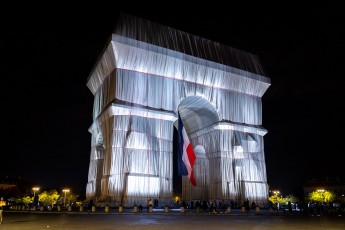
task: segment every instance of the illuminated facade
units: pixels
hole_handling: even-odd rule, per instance
[[[183,200],[199,199],[209,199],[241,201],[247,199],[257,201],[267,201],[268,193],[263,138],[267,131],[262,126],[262,109],[261,98],[270,85],[270,80],[266,77],[256,56],[215,42],[142,19],[127,15],[122,15],[117,19],[117,24],[107,47],[96,64],[88,79],[87,86],[94,95],[93,123],[89,130],[92,135],[90,161],[86,197],[101,202],[109,202],[111,206],[141,204],[145,205],[148,198],[157,199],[163,204],[168,204],[172,200],[173,170],[178,167],[173,164],[173,132],[177,122],[177,111],[179,111],[190,140],[194,147],[197,157],[194,168],[197,186],[192,186],[187,178],[182,178]]]

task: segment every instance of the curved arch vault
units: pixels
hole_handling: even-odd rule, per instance
[[[194,147],[197,157],[194,168],[197,184],[194,188],[185,177],[182,181],[183,200],[207,200],[211,199],[241,202],[246,199],[262,202],[267,201],[268,191],[263,143],[263,137],[267,131],[262,127],[261,98],[270,85],[270,80],[264,74],[256,56],[221,44],[139,18],[122,14],[119,18],[109,43],[88,78],[87,86],[94,95],[93,122],[89,130],[92,134],[90,162],[86,195],[88,199],[93,199],[98,202],[106,202],[112,206],[141,204],[145,205],[148,198],[159,200],[159,205],[168,204],[172,201],[173,181],[173,131],[179,111],[190,140]]]

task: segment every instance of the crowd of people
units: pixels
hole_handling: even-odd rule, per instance
[[[237,202],[232,201],[218,200],[208,200],[210,201],[202,200],[204,201],[198,200],[192,200],[188,202],[184,201],[179,202],[176,206],[184,207],[185,210],[189,210],[192,211],[195,209],[197,209],[203,212],[210,213],[225,213],[229,211],[229,209],[244,208],[245,212],[250,212],[251,209],[256,210],[254,209],[258,206],[257,205],[254,201],[252,201],[250,206],[249,200],[248,199],[241,204]]]

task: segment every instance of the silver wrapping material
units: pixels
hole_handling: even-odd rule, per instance
[[[173,168],[177,168],[173,163],[173,131],[179,110],[187,132],[194,147],[197,157],[194,168],[197,186],[192,186],[187,179],[183,178],[182,193],[184,200],[220,200],[224,199],[241,202],[245,199],[263,203],[267,201],[268,190],[264,155],[263,138],[267,131],[261,127],[262,119],[262,111],[261,98],[270,85],[270,79],[265,77],[257,56],[145,20],[127,15],[121,15],[108,45],[88,78],[87,86],[94,95],[93,117],[94,121],[89,130],[92,135],[89,171],[86,197],[101,202],[108,202],[111,206],[140,204],[145,205],[148,198],[158,199],[160,204],[169,204],[173,198]]]

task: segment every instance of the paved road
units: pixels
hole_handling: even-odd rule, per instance
[[[87,230],[134,229],[146,230],[151,229],[155,230],[172,229],[176,229],[180,230],[187,229],[193,230],[195,229],[202,230],[217,229],[215,230],[232,229],[249,229],[253,230],[276,229],[309,229],[318,230],[320,229],[345,230],[345,216],[311,216],[276,214],[272,215],[266,214],[259,215],[254,213],[250,214],[202,214],[171,212],[167,213],[161,212],[135,214],[133,213],[120,213],[112,212],[108,213],[100,212],[93,213],[89,212],[78,213],[74,212],[5,212],[3,222],[0,226],[0,230]]]

